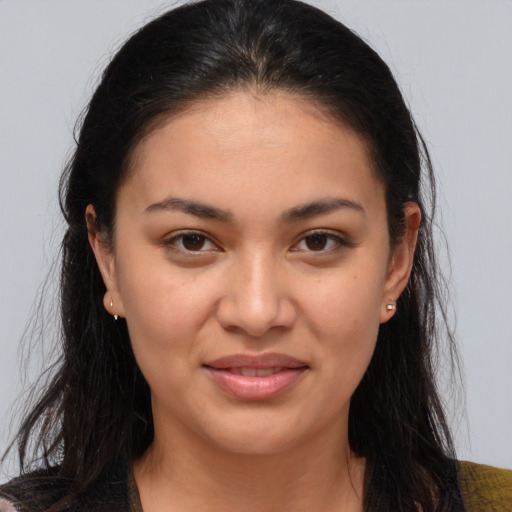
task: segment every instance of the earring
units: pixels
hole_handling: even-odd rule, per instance
[[[110,308],[113,309],[113,299],[111,298],[110,304]],[[113,314],[115,315],[113,315],[115,321],[119,320],[118,319],[118,315]]]
[[[393,303],[390,303],[386,305],[386,309],[389,311],[395,310],[396,308],[396,304],[394,300]]]

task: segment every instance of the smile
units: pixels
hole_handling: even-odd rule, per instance
[[[264,354],[259,356],[245,355],[238,355],[230,356],[213,361],[203,365],[218,386],[229,395],[240,400],[268,400],[279,395],[297,382],[309,367],[304,363],[288,356],[279,354]]]
[[[261,369],[263,368],[242,367],[240,368],[232,368],[224,370],[228,371],[236,375],[240,375],[246,377],[265,377],[273,375],[278,373],[284,369],[281,367]]]

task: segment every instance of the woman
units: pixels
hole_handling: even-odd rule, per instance
[[[432,356],[436,341],[436,306],[439,298],[428,208],[419,184],[433,179],[429,157],[388,68],[366,44],[342,25],[310,6],[290,0],[266,1],[209,0],[174,9],[143,28],[124,45],[107,68],[86,112],[74,156],[61,182],[62,208],[69,227],[63,243],[62,296],[63,360],[49,386],[20,429],[18,440],[22,468],[43,467],[2,487],[4,510],[220,510],[229,506],[244,510],[472,510],[479,497],[474,488],[495,484],[483,493],[500,492],[492,507],[510,500],[511,473],[457,464],[435,383]]]

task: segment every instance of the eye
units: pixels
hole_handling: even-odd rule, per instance
[[[201,252],[211,252],[219,250],[218,246],[211,241],[207,236],[199,232],[183,232],[174,236],[169,240],[165,244],[179,251],[196,253]]]
[[[335,250],[341,246],[347,243],[340,237],[328,232],[314,232],[305,236],[294,245],[291,250],[296,251],[319,252],[327,252]]]

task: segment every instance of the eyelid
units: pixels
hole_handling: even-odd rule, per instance
[[[334,252],[343,247],[351,247],[355,245],[339,232],[321,228],[307,231],[301,234],[293,244],[290,250],[293,252],[302,252],[317,255],[321,255]],[[336,242],[336,247],[320,250],[304,249],[298,249],[294,248],[300,243],[304,241],[309,237],[310,237],[316,235],[323,235]]]
[[[197,230],[180,230],[172,233],[162,241],[162,245],[178,252],[189,255],[194,255],[209,254],[222,251],[220,245],[212,236]],[[216,247],[213,249],[189,250],[185,248],[176,247],[175,242],[181,238],[194,235],[204,238],[206,243],[210,243]]]
[[[291,246],[290,251],[295,252],[301,252],[319,255],[335,252],[343,247],[352,247],[356,245],[339,232],[321,228],[309,230],[299,235],[296,240]],[[209,254],[223,251],[219,242],[212,236],[200,230],[189,229],[176,231],[172,233],[163,240],[161,245],[169,248],[177,252],[192,256],[196,255]],[[335,242],[336,246],[331,248],[318,250],[306,249],[298,249],[295,247],[309,237],[315,235],[324,235]],[[209,243],[215,246],[213,249],[190,250],[178,247],[175,242],[181,238],[190,235],[196,235],[205,239],[205,243]]]

